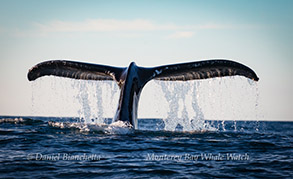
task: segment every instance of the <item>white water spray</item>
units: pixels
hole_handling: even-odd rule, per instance
[[[195,131],[225,129],[225,120],[234,120],[235,131],[237,127],[237,120],[258,120],[258,92],[256,83],[241,77],[230,77],[228,78],[219,78],[203,80],[181,82],[179,81],[172,82],[160,81],[150,81],[144,88],[142,92],[138,108],[138,118],[144,118],[159,119],[164,121],[163,130],[174,131]],[[75,117],[79,117],[79,122],[83,128],[95,125],[100,126],[110,122],[105,119],[112,120],[117,108],[120,92],[117,84],[113,81],[91,81],[77,80],[55,77],[44,77],[32,83],[33,92],[32,97],[32,115],[36,116]],[[209,120],[222,120],[223,122],[217,126],[211,127]],[[158,124],[151,124],[147,130],[157,130]],[[114,131],[115,126],[111,126],[108,131]]]

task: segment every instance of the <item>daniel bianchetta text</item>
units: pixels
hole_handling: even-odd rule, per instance
[[[71,160],[75,160],[82,161],[80,160],[93,161],[97,161],[101,159],[101,156],[97,154],[85,154],[87,153],[82,154],[74,155],[67,153],[62,153],[46,154],[36,153],[32,153],[28,155],[27,154],[27,159],[30,160],[37,160],[39,161],[43,160],[52,161],[67,160],[67,161]]]
[[[211,153],[191,154],[176,155],[178,154],[171,155],[173,154],[158,154],[152,153],[146,155],[146,160],[151,161],[169,161],[167,160],[174,161],[240,161],[249,160],[250,158],[248,154],[247,153],[243,154],[231,153],[224,153],[226,154],[220,153],[215,154]]]

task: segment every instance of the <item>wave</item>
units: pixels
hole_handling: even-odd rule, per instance
[[[119,121],[109,124],[100,124],[96,123],[90,124],[82,123],[58,122],[50,121],[49,120],[48,125],[55,128],[64,129],[76,129],[81,131],[79,132],[100,132],[108,134],[128,134],[133,132],[134,131],[129,123],[123,122],[124,121]]]
[[[43,121],[41,120],[28,118],[22,117],[15,117],[11,118],[7,117],[8,118],[0,118],[0,124],[3,123],[18,124],[30,125],[35,124],[43,123]]]
[[[245,132],[254,131],[265,130],[266,126],[264,122],[252,121],[225,121],[203,120],[185,120],[181,121],[177,119],[150,119],[144,118],[138,120],[138,131],[161,132],[197,133],[206,132],[228,132],[232,131]],[[15,125],[31,125],[36,127],[34,128],[45,128],[47,127],[64,130],[72,130],[77,131],[82,133],[86,132],[94,133],[117,134],[128,134],[133,132],[131,125],[122,121],[112,122],[112,119],[106,118],[103,120],[92,120],[92,122],[86,122],[82,119],[78,118],[62,117],[0,117],[0,124]]]

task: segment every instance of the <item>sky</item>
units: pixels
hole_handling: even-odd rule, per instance
[[[27,79],[27,72],[31,67],[40,62],[51,59],[65,59],[117,66],[128,66],[131,61],[135,61],[139,66],[154,66],[173,63],[177,63],[208,59],[231,59],[249,66],[256,72],[260,79],[258,83],[261,106],[267,119],[286,120],[293,120],[293,82],[292,78],[293,56],[292,50],[293,34],[293,1],[287,0],[274,1],[270,0],[220,0],[191,1],[187,0],[160,0],[136,1],[126,0],[122,1],[100,0],[69,1],[19,0],[0,0],[0,115],[31,115],[32,93],[31,83]]]

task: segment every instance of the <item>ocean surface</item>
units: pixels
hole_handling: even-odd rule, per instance
[[[85,124],[76,118],[28,117],[16,116],[12,117],[2,116],[0,120],[0,178],[126,178],[211,178],[215,177],[228,178],[293,178],[293,122],[231,121],[205,121],[204,128],[194,131],[186,131],[178,124],[174,131],[166,131],[165,121],[160,119],[139,119],[139,130],[131,130],[126,126],[119,124],[111,125],[111,119],[107,119],[103,125],[93,124]]]

